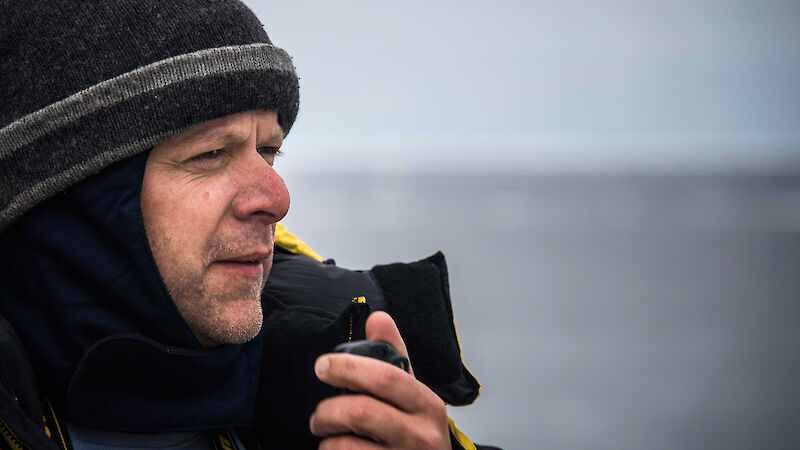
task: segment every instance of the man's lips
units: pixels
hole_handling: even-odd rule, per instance
[[[258,277],[262,276],[264,271],[263,263],[270,255],[272,251],[256,251],[254,252],[218,260],[213,262],[212,265],[224,270],[247,276]]]
[[[217,261],[224,262],[255,262],[263,260],[267,258],[271,254],[271,250],[258,250],[260,251],[255,251],[244,254],[238,256],[221,258]]]

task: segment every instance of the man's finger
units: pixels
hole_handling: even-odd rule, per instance
[[[324,439],[320,444],[318,448],[321,450],[371,450],[383,449],[383,447],[366,439],[357,436],[349,435],[343,435],[339,436],[334,436]]]
[[[367,437],[377,442],[402,442],[411,430],[403,429],[403,425],[408,423],[408,416],[386,403],[367,395],[345,395],[326,399],[319,403],[315,411],[310,418],[310,429],[312,433],[320,437],[345,434],[354,434]]]
[[[364,356],[341,353],[331,353],[320,356],[315,363],[315,372],[320,380],[330,385],[345,388],[351,391],[370,394],[385,401],[406,412],[417,412],[437,407],[441,400],[423,384],[419,382],[411,375],[399,368],[380,360]]]
[[[407,349],[399,331],[393,319],[386,312],[380,311],[375,311],[367,319],[365,328],[367,340],[385,342],[391,345],[397,352],[406,357],[409,357]],[[409,368],[410,372],[413,374],[413,369]]]

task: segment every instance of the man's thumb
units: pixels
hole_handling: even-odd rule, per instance
[[[382,311],[377,311],[370,314],[366,322],[365,330],[367,340],[385,342],[389,344],[400,354],[406,357],[409,357],[407,349],[396,325],[390,315]],[[413,374],[413,369],[409,371]]]

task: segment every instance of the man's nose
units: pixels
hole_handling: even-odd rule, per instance
[[[261,220],[268,223],[273,223],[279,221],[287,214],[290,202],[289,194],[285,184],[274,168],[270,165],[256,153],[256,158],[249,158],[239,161],[238,168],[234,175],[237,191],[233,199],[232,206],[234,216],[240,220]]]

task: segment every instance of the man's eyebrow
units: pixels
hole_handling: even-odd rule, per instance
[[[246,140],[249,136],[249,130],[245,130],[243,126],[237,126],[237,124],[228,122],[218,126],[216,126],[207,131],[203,137],[211,139],[216,142],[220,142],[232,139],[235,141],[239,141]]]
[[[187,133],[182,141],[187,144],[194,145],[210,142],[215,144],[222,143],[230,138],[239,139],[243,137],[243,132],[238,132],[237,127],[226,124],[218,124],[214,126],[201,126],[191,132]]]
[[[209,127],[204,129],[199,129],[187,137],[187,141],[192,143],[205,142],[222,143],[230,139],[237,141],[246,140],[249,136],[249,130],[246,131],[241,127],[231,124],[225,124],[220,126]],[[257,145],[264,145],[265,142],[276,146],[280,146],[286,134],[279,126],[274,131],[258,142]]]
[[[262,142],[277,146],[278,147],[282,145],[283,140],[286,135],[280,127],[278,128],[261,141],[260,141],[258,145],[263,145]]]

